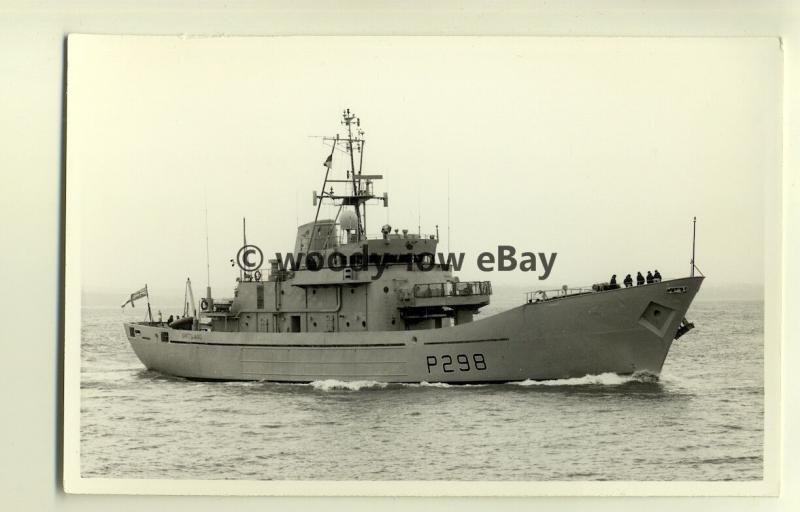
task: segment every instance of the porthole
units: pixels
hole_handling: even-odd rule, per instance
[[[316,327],[317,327],[317,322],[313,322],[313,326]]]
[[[396,320],[394,318],[391,320],[391,324],[394,325],[396,324]]]
[[[355,289],[353,288],[351,288],[351,294],[354,294],[355,293]]]
[[[350,321],[346,322],[346,326],[349,327],[350,327],[350,322],[348,322]]]
[[[384,286],[383,291],[385,292],[383,293],[388,293],[389,291],[389,290],[388,286]]]
[[[312,289],[312,294],[316,294],[317,293],[316,289]]]
[[[362,321],[362,327],[366,327],[366,321]]]

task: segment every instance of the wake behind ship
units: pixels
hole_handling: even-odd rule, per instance
[[[490,281],[461,282],[448,265],[434,261],[439,235],[414,234],[384,225],[379,236],[369,237],[366,231],[368,202],[388,203],[388,194],[376,195],[373,184],[383,176],[362,173],[364,141],[359,119],[347,109],[342,116],[348,134],[323,139],[331,145],[321,193],[314,192],[315,220],[298,228],[293,254],[305,256],[294,270],[273,259],[263,273],[260,264],[242,269],[232,298],[214,298],[209,287],[204,298],[196,302],[187,280],[188,307],[184,318],[171,322],[149,321],[125,323],[125,332],[135,353],[146,367],[162,373],[192,379],[303,382],[331,379],[347,381],[476,383],[569,378],[602,373],[632,374],[640,371],[659,375],[673,341],[694,327],[684,318],[704,278],[692,276],[629,287],[598,285],[586,288],[531,292],[520,306],[477,321],[473,316],[489,303],[492,290]],[[332,177],[336,154],[344,154],[345,174],[339,178]],[[333,219],[319,219],[322,202],[333,204],[337,212]],[[240,253],[248,264],[258,249],[245,243]]]

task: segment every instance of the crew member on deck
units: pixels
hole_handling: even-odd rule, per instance
[[[658,270],[656,269],[653,276],[653,279],[655,283],[661,282],[662,278],[662,277]]]
[[[616,274],[615,274],[611,276],[610,282],[609,289],[615,289],[619,288],[619,287],[616,280]]]
[[[623,282],[624,282],[625,287],[631,287],[633,284],[633,280],[630,274],[627,274]]]
[[[637,282],[637,286],[639,286],[645,284],[645,279],[641,272],[637,272],[637,276],[636,280]]]
[[[653,275],[650,270],[647,273],[646,280],[647,284],[652,284],[653,282]]]
[[[167,323],[168,325],[172,323],[173,321],[173,315],[170,315],[167,320]]]

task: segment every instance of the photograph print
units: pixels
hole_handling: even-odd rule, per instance
[[[300,37],[201,38],[72,35],[68,40],[65,486],[75,492],[236,493],[231,481],[249,482],[261,494],[454,494],[513,494],[771,493],[776,480],[766,420],[777,405],[777,391],[764,376],[780,369],[770,311],[775,311],[773,268],[780,218],[781,50],[777,39],[718,38]]]

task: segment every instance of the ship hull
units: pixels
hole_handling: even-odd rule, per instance
[[[325,333],[210,332],[171,329],[164,326],[145,323],[125,323],[125,331],[135,353],[148,369],[179,377],[208,380],[256,380],[290,382],[307,382],[331,379],[347,381],[475,383],[559,379],[611,372],[621,374],[644,372],[659,374],[681,323],[702,282],[702,277],[690,277],[641,286],[564,297],[526,304],[481,320],[439,329],[400,331]]]

